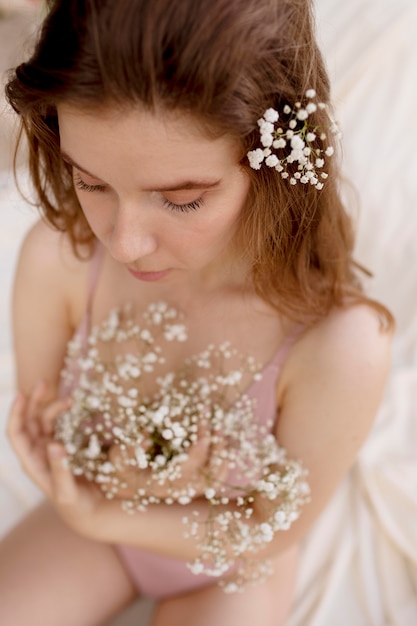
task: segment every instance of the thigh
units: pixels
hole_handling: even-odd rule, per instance
[[[91,626],[101,624],[128,604],[135,597],[136,593],[114,549],[110,546],[89,540],[78,535],[66,526],[48,503],[43,503],[33,511],[0,542],[0,601],[2,626],[21,626],[26,623],[35,626]]]
[[[156,609],[152,626],[183,626],[188,623],[197,626],[217,626],[222,623],[231,626],[253,626],[253,624],[262,624],[262,626],[284,626],[290,610],[295,584],[298,555],[298,548],[295,547],[274,559],[274,575],[262,584],[248,586],[243,593],[227,594],[216,584],[194,592],[162,601]]]

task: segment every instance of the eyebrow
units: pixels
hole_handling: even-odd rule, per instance
[[[186,180],[156,188],[143,189],[143,191],[173,192],[185,190],[204,189],[209,189],[214,188],[220,185],[221,180],[206,180],[200,179],[198,180]],[[75,167],[83,173],[86,174],[92,178],[96,178],[100,180],[99,178],[74,161],[71,157],[64,152],[61,152],[62,159],[67,163]]]

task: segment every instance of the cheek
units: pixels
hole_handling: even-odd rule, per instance
[[[224,207],[224,210],[216,211],[216,215],[209,215],[205,217],[186,228],[180,229],[173,238],[178,249],[188,250],[192,250],[200,256],[202,256],[220,251],[230,242],[237,229],[238,219],[240,215],[240,210],[230,211],[230,207]]]
[[[106,205],[104,201],[94,194],[91,194],[76,192],[77,197],[82,211],[90,227],[94,233],[98,235],[106,230],[107,216]]]

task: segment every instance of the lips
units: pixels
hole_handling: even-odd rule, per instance
[[[157,281],[162,279],[169,274],[171,270],[167,269],[162,271],[154,272],[142,272],[138,271],[128,268],[129,273],[137,279],[143,281],[148,282],[152,282]]]

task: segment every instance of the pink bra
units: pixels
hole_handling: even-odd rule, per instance
[[[254,380],[246,390],[246,395],[255,400],[255,412],[258,418],[258,424],[274,423],[276,419],[276,385],[281,368],[292,347],[304,328],[302,325],[296,325],[291,333],[282,342],[273,358],[266,365],[261,372],[261,376],[259,380]],[[88,283],[88,290],[87,305],[85,313],[79,325],[75,334],[79,335],[84,343],[87,339],[91,326],[91,316],[92,304],[95,290],[99,277],[104,256],[104,247],[97,243],[91,262]]]

